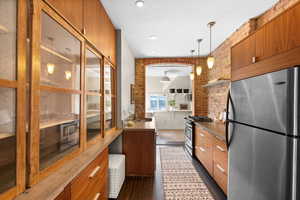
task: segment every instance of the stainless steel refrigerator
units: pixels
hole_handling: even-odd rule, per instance
[[[300,200],[300,175],[299,126],[299,107],[299,84],[300,68],[296,67],[289,69],[275,72],[243,80],[232,82],[228,99],[227,108],[228,110],[226,132],[226,138],[229,155],[228,188],[228,200]]]

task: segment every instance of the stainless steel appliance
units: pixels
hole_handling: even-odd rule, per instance
[[[195,124],[196,120],[198,122],[212,122],[212,119],[209,118],[205,116],[189,116],[184,118],[185,120],[185,132],[184,130],[185,136],[185,148],[188,153],[192,156],[194,156],[194,140]]]
[[[60,125],[60,130],[61,128],[60,135],[60,151],[64,151],[69,148],[78,144],[79,142],[79,124],[79,120],[77,120],[72,122],[71,122]]]
[[[295,67],[289,69],[271,73],[231,83],[231,88],[228,97],[227,113],[226,139],[229,150],[228,191],[228,200],[300,200],[300,186],[299,182],[300,178],[299,141],[299,75],[299,67]]]

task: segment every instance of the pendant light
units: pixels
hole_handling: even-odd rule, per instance
[[[210,29],[210,51],[209,55],[207,59],[207,65],[209,69],[212,69],[214,65],[215,61],[215,58],[211,55],[212,51],[212,36],[211,32],[213,31],[211,31],[213,26],[215,25],[215,22],[211,22],[207,24],[209,25],[208,26]]]
[[[55,64],[51,63],[47,63],[47,66],[46,64],[48,74],[51,75],[54,73],[55,69]],[[52,37],[47,37],[47,38],[50,42],[53,49],[54,49],[54,44],[53,46],[54,38]]]
[[[203,40],[204,39],[199,39],[197,40],[198,44],[198,57],[199,63],[197,67],[196,68],[196,73],[199,77],[202,73],[202,66],[200,64],[200,44]]]
[[[193,82],[194,78],[194,73],[192,71],[190,74],[190,78]],[[196,50],[191,50],[191,56],[193,59],[193,55],[195,51]]]
[[[165,83],[167,83],[171,81],[169,77],[167,76],[167,72],[169,71],[165,71],[164,74],[164,75],[160,81],[160,82]]]

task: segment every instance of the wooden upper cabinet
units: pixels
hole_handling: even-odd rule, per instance
[[[300,59],[299,55],[300,47],[300,2],[273,19],[241,42],[232,47],[231,51],[232,71],[231,79],[234,81],[243,79],[287,68],[300,64]]]
[[[112,23],[103,6],[99,0],[89,0],[84,2],[84,24],[85,34],[89,41],[91,41],[103,55],[107,58],[115,65],[115,50],[116,52],[115,46],[116,38],[115,29]]]
[[[250,36],[232,48],[232,69],[234,69],[246,66],[251,64],[252,63],[255,56],[255,38],[254,36]]]
[[[288,17],[287,18],[287,23],[289,24],[288,29],[289,32],[288,37],[289,41],[288,44],[288,48],[291,49],[295,48],[300,46],[300,4],[297,4],[294,8],[289,10],[287,13]]]
[[[83,28],[83,8],[84,0],[71,0],[73,1],[67,0],[44,0],[47,2],[52,6],[69,21],[73,25],[81,32],[82,32]],[[91,0],[87,0],[89,1]]]
[[[265,25],[265,36],[264,38],[265,42],[264,53],[263,58],[267,58],[278,54],[284,52],[288,50],[289,30],[289,24],[287,20],[288,19],[287,14],[287,13],[284,14],[276,18],[271,22]]]

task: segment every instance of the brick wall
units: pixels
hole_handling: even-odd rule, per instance
[[[208,72],[208,80],[212,80],[221,77],[231,77],[231,47],[252,33],[257,29],[262,26],[281,13],[296,3],[300,1],[300,0],[279,0],[273,7],[258,17],[250,20],[244,24],[237,30],[218,47],[213,53],[216,60],[214,68]],[[213,87],[207,89],[208,99],[208,113],[209,117],[215,118],[219,116],[219,113],[223,111],[226,106],[227,93],[229,88],[229,84],[224,84],[219,86]]]
[[[188,65],[193,66],[193,70],[195,70],[195,66],[201,63],[203,67],[203,71],[201,76],[195,76],[193,83],[193,108],[194,114],[201,115],[207,115],[207,91],[201,86],[207,83],[207,75],[208,73],[206,63],[206,58],[192,57],[194,58],[188,57],[184,57],[180,58],[143,58],[135,60],[135,90],[134,94],[135,104],[135,112],[136,118],[141,119],[145,117],[145,78],[146,67],[150,65],[157,64],[184,64]]]

